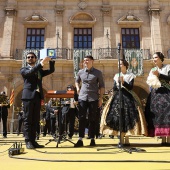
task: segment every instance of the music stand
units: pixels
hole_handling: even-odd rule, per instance
[[[54,137],[54,139],[50,139],[49,142],[46,143],[45,145],[46,145],[53,141],[57,142],[57,145],[56,146],[57,148],[63,138],[63,141],[68,141],[73,144],[76,144],[68,139],[67,138],[67,134],[61,134],[61,126],[62,126],[61,122],[62,114],[61,110],[62,100],[64,98],[73,98],[74,96],[74,91],[55,91],[51,90],[47,92],[46,97],[47,98],[58,98],[60,99],[59,102],[58,120],[59,135]],[[58,139],[55,138],[59,137],[58,138]]]
[[[119,74],[118,78],[119,80],[118,79],[119,85],[119,129],[120,133],[119,142],[117,146],[117,148],[121,148],[120,149],[131,154],[132,152],[136,152],[145,151],[144,149],[130,148],[125,148],[122,143],[122,114],[124,110],[123,108],[122,95],[121,85],[120,76],[121,72],[120,63],[120,55],[121,45],[122,44],[118,43],[118,67],[119,71],[118,75]],[[97,149],[97,151],[101,150],[114,149],[116,148],[114,147],[112,148],[107,148]]]

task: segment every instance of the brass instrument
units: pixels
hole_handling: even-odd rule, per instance
[[[8,96],[4,95],[5,94],[0,94],[0,102],[1,106],[5,106],[9,105],[9,100]]]
[[[54,97],[51,101],[50,108],[51,106],[54,110],[58,110],[60,106],[60,101],[59,100],[55,98],[54,100]]]
[[[40,126],[45,126],[46,124],[46,120],[45,119],[41,119],[40,122]]]
[[[41,119],[39,123],[40,123],[40,126],[45,126],[46,124],[46,120],[45,119]]]
[[[41,105],[40,112],[41,115],[43,115],[43,112],[47,111],[46,110],[46,106],[45,105]],[[42,120],[41,118],[39,122],[40,126],[45,126],[46,125],[46,121],[43,117]],[[43,116],[41,116],[41,117],[42,117]]]

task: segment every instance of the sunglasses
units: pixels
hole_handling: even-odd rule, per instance
[[[32,59],[36,57],[34,56],[27,56],[27,59],[31,59],[30,58]]]

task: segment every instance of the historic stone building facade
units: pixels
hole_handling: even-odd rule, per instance
[[[56,50],[57,59],[56,60],[56,69],[54,73],[43,80],[43,86],[45,93],[49,90],[64,90],[68,84],[74,84],[74,72],[77,68],[76,63],[80,61],[85,54],[92,54],[95,59],[95,66],[103,72],[106,85],[106,91],[111,89],[113,85],[113,76],[118,71],[117,66],[117,58],[118,60],[117,46],[120,42],[123,49],[120,54],[120,57],[124,56],[130,63],[131,69],[138,76],[135,80],[135,90],[142,100],[146,98],[149,91],[148,85],[146,83],[146,79],[152,66],[151,58],[154,51],[160,51],[164,53],[166,57],[165,63],[169,63],[170,53],[169,55],[170,39],[170,4],[169,0],[33,0],[0,0],[0,86],[0,90],[6,91],[9,96],[13,87],[15,90],[15,105],[14,110],[21,105],[21,94],[23,85],[23,81],[19,71],[22,66],[25,62],[24,58],[24,54],[30,50],[38,51],[43,48],[51,48]],[[10,128],[11,118],[16,118],[16,114],[11,107],[9,117],[9,126]]]

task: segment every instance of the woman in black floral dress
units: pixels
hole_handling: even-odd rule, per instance
[[[148,135],[152,137],[154,136],[158,136],[162,137],[162,144],[165,145],[170,145],[170,82],[170,65],[168,64],[163,64],[164,59],[164,55],[160,52],[156,52],[153,56],[153,62],[155,66],[156,67],[152,68],[150,72],[148,77],[156,77],[154,78],[159,80],[160,86],[155,87],[152,83],[148,84],[151,86],[151,91],[148,97],[145,110],[145,114],[148,126]]]
[[[120,128],[119,126],[120,122],[119,117],[120,119],[119,106],[119,81],[121,84],[122,100],[122,104],[123,108],[121,113],[122,131],[122,138],[121,136],[122,141],[120,142],[128,144],[129,143],[128,138],[129,135],[147,135],[146,123],[140,100],[136,94],[132,91],[134,82],[135,75],[133,73],[129,73],[127,70],[129,65],[127,61],[123,59],[120,60],[120,64],[121,72],[119,77],[119,73],[114,76],[114,85],[113,87],[114,93],[110,98],[104,107],[101,120],[100,129],[100,133],[102,134],[115,135],[120,135]],[[125,141],[124,140],[124,136],[126,136]],[[120,77],[120,81],[119,80]]]

